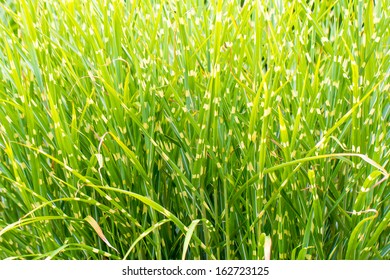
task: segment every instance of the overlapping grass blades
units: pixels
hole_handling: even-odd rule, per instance
[[[221,1],[52,0],[2,0],[0,4],[0,259],[23,259],[357,259],[389,259],[389,241],[390,100],[389,87],[390,1],[301,0],[281,1]]]

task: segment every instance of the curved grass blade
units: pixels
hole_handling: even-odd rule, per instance
[[[138,242],[144,238],[149,234],[155,230],[159,227],[166,223],[172,221],[168,219],[164,219],[159,222],[153,225],[137,237],[137,238],[132,244],[123,258],[123,260],[126,260],[130,253],[138,243]]]
[[[199,219],[192,221],[189,227],[188,228],[187,232],[185,236],[184,244],[183,245],[182,260],[185,260],[185,258],[188,248],[189,244],[193,234],[196,227],[200,221]]]
[[[118,253],[119,253],[118,250],[111,245],[105,236],[102,230],[94,218],[90,216],[87,216],[84,220],[88,222],[92,227],[101,239],[105,242],[107,246],[113,249]]]
[[[374,213],[374,215],[363,219],[357,225],[353,230],[350,237],[347,248],[346,255],[346,259],[355,259],[359,258],[359,256],[357,250],[356,250],[358,246],[361,242],[359,239],[359,235],[365,223],[376,218],[378,215],[378,211],[374,209],[368,209],[370,210],[363,211],[356,213],[352,213],[358,215],[365,213],[372,212]]]

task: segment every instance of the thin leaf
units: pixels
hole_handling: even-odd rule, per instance
[[[113,249],[118,253],[119,253],[118,250],[111,245],[105,236],[102,230],[94,218],[90,216],[87,216],[84,220],[88,222],[92,227],[98,235],[103,241],[109,247]]]

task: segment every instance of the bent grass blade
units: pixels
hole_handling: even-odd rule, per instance
[[[92,227],[98,235],[103,241],[106,245],[114,250],[118,253],[119,253],[118,250],[111,245],[105,236],[102,230],[94,218],[90,216],[87,216],[84,220],[88,222]]]

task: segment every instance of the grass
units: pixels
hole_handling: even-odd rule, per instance
[[[1,0],[0,8],[0,259],[226,259],[274,259],[390,259],[389,211],[390,107],[389,79],[390,67],[390,1],[302,0],[280,1],[209,1],[189,0],[185,1],[55,0]]]

